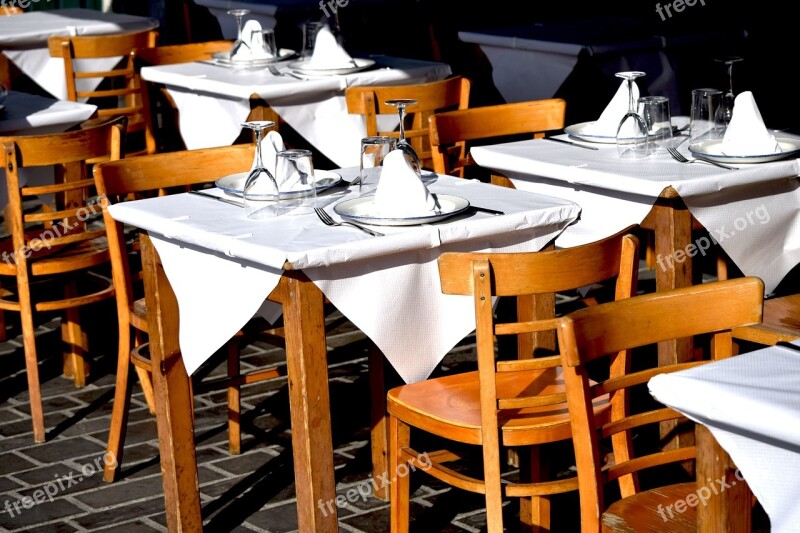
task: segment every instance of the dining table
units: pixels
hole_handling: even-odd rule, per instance
[[[63,59],[49,57],[48,38],[59,35],[76,36],[109,34],[154,29],[160,25],[155,18],[81,8],[66,8],[41,11],[32,11],[17,15],[0,17],[0,62],[9,61],[45,91],[58,99],[67,99],[67,92]],[[77,60],[77,70],[102,71],[109,70],[120,61],[121,57]],[[80,91],[93,90],[102,80],[90,78],[77,81]]]
[[[448,251],[538,251],[545,247],[580,216],[580,207],[571,201],[428,172],[423,182],[439,199],[456,198],[460,201],[427,218],[370,225],[385,235],[376,237],[352,227],[324,225],[315,214],[286,215],[258,220],[247,219],[243,208],[193,194],[178,194],[111,205],[112,217],[142,230],[146,295],[159,323],[150,330],[154,375],[162,467],[169,529],[193,527],[198,531],[201,520],[191,428],[180,420],[191,420],[188,377],[256,313],[272,321],[282,313],[285,332],[291,427],[299,531],[337,531],[337,514],[318,504],[334,500],[335,492],[323,305],[325,298],[372,341],[406,383],[426,379],[449,351],[476,327],[469,298],[442,294],[437,269],[437,256]],[[359,173],[358,167],[337,169],[343,181],[318,194],[318,205],[340,222],[353,201],[372,201],[349,184]],[[503,212],[499,215],[485,212],[484,208]]]
[[[232,68],[211,60],[169,65],[149,66],[141,68],[141,76],[146,81],[165,86],[178,109],[180,134],[187,149],[229,145],[236,141],[242,130],[241,124],[256,112],[268,108],[295,130],[317,151],[341,168],[359,165],[359,141],[367,135],[364,116],[348,114],[344,93],[347,87],[357,85],[398,85],[423,83],[443,79],[451,74],[451,67],[445,63],[379,55],[361,58],[370,68],[340,69],[346,72],[340,74],[299,76],[291,66],[299,59],[293,55],[274,64],[280,74],[274,74],[264,65],[254,68]],[[391,130],[399,124],[399,118],[392,116],[380,116],[380,130]]]
[[[785,136],[795,149],[784,158],[768,162],[729,165],[735,170],[724,169],[707,163],[681,163],[669,155],[663,145],[643,159],[620,159],[615,143],[586,142],[565,132],[553,138],[570,141],[572,145],[544,138],[472,147],[470,154],[478,164],[507,177],[517,189],[569,199],[582,206],[581,221],[570,226],[559,238],[557,246],[570,247],[594,241],[634,224],[653,230],[655,283],[657,292],[693,284],[693,261],[704,258],[717,244],[743,273],[762,278],[768,296],[792,268],[800,262],[800,231],[793,206],[800,205],[800,163],[797,159],[799,142],[795,136]],[[693,339],[685,338],[659,343],[658,354],[660,365],[693,360]],[[681,155],[693,158],[686,137],[676,137],[673,141]],[[679,434],[670,445],[682,445],[694,440],[693,434]],[[674,117],[675,124],[686,124],[688,117]],[[692,231],[698,226],[707,232]]]
[[[698,429],[708,433],[706,437],[698,438],[697,457],[697,496],[703,497],[697,506],[699,531],[751,532],[751,500],[745,496],[751,491],[768,515],[772,533],[800,532],[800,482],[797,475],[800,469],[800,342],[796,341],[762,348],[688,369],[652,377],[648,385],[651,395],[662,403],[675,409],[698,424]],[[730,464],[720,463],[719,458],[729,456]]]

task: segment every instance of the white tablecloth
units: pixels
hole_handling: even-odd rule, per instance
[[[229,145],[241,134],[241,124],[250,112],[250,98],[254,95],[264,99],[282,118],[319,151],[342,168],[359,165],[360,140],[367,133],[363,116],[348,114],[344,94],[345,87],[357,85],[407,84],[428,82],[442,79],[451,74],[450,66],[441,63],[377,56],[375,68],[344,76],[317,77],[313,79],[299,80],[288,76],[276,77],[266,69],[250,70],[235,70],[200,62],[142,68],[142,77],[148,81],[165,84],[179,109],[181,135],[187,148],[191,149]],[[286,62],[278,66],[285,70]]]
[[[0,17],[0,50],[24,73],[56,98],[63,99],[67,98],[63,60],[59,58],[51,58],[48,49],[47,41],[49,37],[57,35],[94,35],[126,32],[155,28],[159,25],[155,19],[124,14],[76,8],[36,11],[19,15]],[[119,57],[76,61],[76,69],[84,71],[111,69],[121,59]],[[88,79],[78,81],[79,90],[91,90],[99,84],[100,80]]]
[[[94,113],[96,109],[95,105],[50,99],[39,96],[13,91],[9,91],[4,110],[0,112],[0,136],[54,133],[63,131],[90,118]],[[39,184],[52,183],[54,176],[52,168],[42,167],[24,168],[20,170],[20,179],[23,184]],[[0,178],[2,182],[0,189],[0,209],[4,208],[9,200],[5,183],[5,169],[0,169]]]
[[[568,198],[582,206],[581,221],[568,229],[559,240],[561,246],[575,246],[610,235],[632,224],[641,223],[664,188],[671,186],[678,192],[692,214],[711,234],[744,274],[762,277],[768,294],[800,260],[800,185],[797,178],[800,171],[800,163],[793,159],[761,164],[741,165],[738,170],[730,171],[706,164],[682,164],[672,159],[664,150],[640,160],[624,160],[617,157],[616,145],[593,145],[601,149],[594,151],[543,140],[531,140],[474,148],[470,152],[479,165],[505,173],[519,189]],[[659,268],[671,268],[677,258],[660,258]],[[709,239],[702,243],[699,238],[695,245],[710,248]],[[684,142],[679,149],[689,156]]]
[[[266,221],[249,221],[241,208],[187,194],[116,204],[109,212],[116,219],[150,231],[178,300],[180,312],[180,344],[187,371],[192,373],[254,315],[279,280],[285,262],[304,272],[340,311],[373,340],[407,383],[426,378],[450,349],[474,329],[474,312],[470,297],[441,295],[436,259],[443,251],[538,251],[579,216],[579,207],[572,202],[441,175],[430,187],[433,192],[458,195],[484,207],[505,210],[506,216],[496,216],[473,212],[431,225],[381,228],[387,235],[374,238],[354,228],[325,226],[313,215],[284,216]],[[333,203],[356,194],[340,188],[321,195],[320,200],[333,215]],[[358,169],[348,169],[342,173],[353,178]]]
[[[727,451],[770,518],[771,531],[775,533],[800,532],[800,526],[800,428],[800,351],[780,346],[776,346],[736,356],[725,360],[670,374],[656,376],[649,381],[650,392],[655,398],[707,427],[722,447]]]

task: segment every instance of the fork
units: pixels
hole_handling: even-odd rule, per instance
[[[680,153],[676,148],[672,147],[668,147],[667,150],[672,157],[676,160],[682,163],[686,163],[703,162],[711,164],[716,166],[722,168],[730,170],[738,170],[737,168],[726,165],[707,159],[699,158],[689,159]]]
[[[283,76],[290,76],[300,80],[304,79],[290,72],[281,72],[276,65],[268,65],[268,68],[271,73],[276,76],[282,77]]]
[[[373,236],[384,236],[384,234],[371,229],[349,221],[335,222],[328,213],[321,208],[314,208],[315,213],[324,224],[328,226],[340,226],[349,225],[359,229]]]

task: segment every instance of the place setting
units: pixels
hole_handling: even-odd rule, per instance
[[[251,12],[246,9],[234,9],[227,12],[237,18],[237,37],[230,51],[220,52],[213,54],[212,64],[238,69],[259,68],[266,67],[282,61],[288,60],[297,56],[297,51],[290,49],[277,47],[274,29],[263,29],[260,23],[254,19],[247,20],[243,26],[243,18]]]
[[[365,70],[375,65],[375,60],[368,58],[355,58],[348,53],[327,24],[319,22],[311,22],[303,26],[304,40],[304,49],[299,60],[288,64],[290,71],[302,76],[309,77],[331,76],[351,74]]]

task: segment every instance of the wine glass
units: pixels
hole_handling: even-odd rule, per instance
[[[242,20],[244,16],[250,13],[250,9],[233,9],[227,11],[227,14],[235,16],[237,25],[237,37],[229,56],[232,58],[243,48],[249,48],[249,45],[243,40],[242,32],[243,28],[242,24]]]
[[[399,131],[399,137],[396,146],[397,149],[401,149],[412,164],[418,175],[421,175],[421,163],[417,154],[405,137],[404,125],[405,121],[405,110],[407,106],[419,103],[413,99],[393,99],[385,101],[385,104],[393,106],[397,108],[400,122]]]
[[[725,93],[722,98],[721,104],[718,108],[715,115],[715,127],[718,135],[723,135],[732,117],[734,105],[735,97],[733,90],[732,75],[732,69],[734,64],[744,59],[742,57],[734,56],[721,57],[714,60],[725,64],[728,78],[728,89]]]
[[[242,124],[242,127],[253,130],[256,138],[256,156],[255,165],[247,177],[243,190],[243,197],[247,217],[257,219],[278,216],[282,208],[277,181],[270,171],[263,164],[261,144],[264,130],[275,125],[274,121],[249,121]]]
[[[645,72],[633,71],[617,72],[615,76],[626,80],[628,91],[628,110],[619,123],[616,136],[616,141],[619,158],[637,159],[649,156],[649,140],[648,129],[645,119],[637,111],[637,103],[634,98],[633,87],[634,80],[645,75]]]

